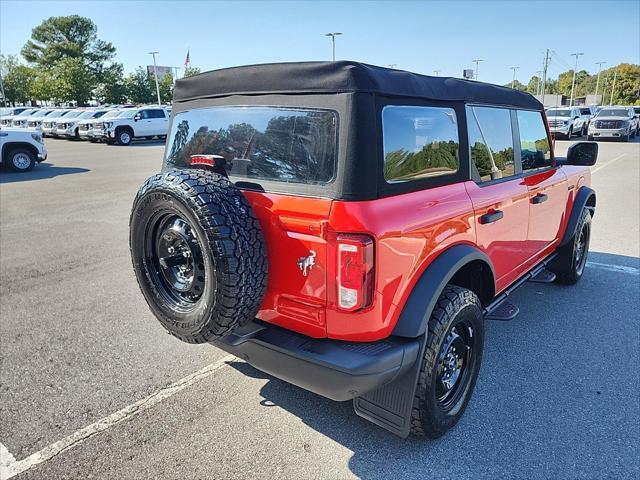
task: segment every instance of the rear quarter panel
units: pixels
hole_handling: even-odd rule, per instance
[[[462,243],[475,244],[476,234],[474,229],[472,205],[463,183],[450,185],[364,202],[347,202],[335,201],[332,206],[329,224],[332,232],[366,233],[375,238],[376,273],[374,300],[371,307],[362,311],[347,313],[335,309],[336,297],[335,282],[329,281],[327,317],[327,337],[359,341],[371,341],[383,338],[391,334],[399,314],[413,287],[429,264],[439,253],[452,245]],[[329,279],[336,277],[335,265],[329,264]]]

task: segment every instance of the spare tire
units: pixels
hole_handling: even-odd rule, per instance
[[[264,239],[259,223],[244,195],[226,178],[213,172],[194,170],[174,170],[152,176],[140,188],[135,198],[130,219],[130,245],[133,267],[141,290],[151,310],[169,333],[188,343],[205,343],[225,335],[235,328],[255,318],[263,299],[267,283],[267,262]]]

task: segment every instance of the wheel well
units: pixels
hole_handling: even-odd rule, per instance
[[[479,298],[483,307],[488,305],[495,296],[495,283],[491,269],[486,263],[481,260],[475,260],[466,264],[454,274],[449,283],[461,287],[466,288],[474,292]]]
[[[116,127],[115,131],[116,133],[122,130],[128,130],[133,135],[134,133],[133,128],[127,125],[123,125],[125,126],[120,126]]]
[[[6,158],[10,152],[18,148],[23,148],[31,152],[34,156],[37,162],[38,150],[32,145],[26,142],[15,142],[9,143],[4,145],[2,151],[2,164],[8,159]]]
[[[596,205],[596,197],[594,193],[593,195],[589,196],[589,197],[586,202],[586,206],[591,207],[594,209],[595,209]]]

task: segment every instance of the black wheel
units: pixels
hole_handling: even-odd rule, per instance
[[[412,414],[411,433],[433,439],[441,436],[458,422],[464,412],[474,388],[481,363],[483,347],[484,331],[482,309],[478,297],[470,290],[455,286],[448,285],[442,293],[430,318],[427,336],[427,342],[418,381]]]
[[[628,132],[622,137],[622,141],[625,142],[629,142],[630,137],[630,133]]]
[[[586,124],[584,125],[583,126],[583,127],[581,131],[581,136],[587,136],[587,134],[588,128]]]
[[[133,139],[133,133],[130,129],[126,128],[121,128],[116,131],[116,142],[120,145],[125,146],[130,145]]]
[[[18,172],[27,172],[33,169],[36,163],[35,155],[29,150],[22,148],[14,148],[7,153],[6,163],[11,170]]]
[[[594,137],[590,135],[587,137],[588,141],[593,141]]]
[[[263,299],[267,282],[267,260],[262,231],[250,205],[240,191],[224,177],[204,170],[173,170],[166,173],[154,175],[143,184],[135,199],[130,221],[130,247],[134,270],[141,290],[151,310],[169,333],[188,343],[203,343],[225,335],[234,328],[254,319]]]
[[[567,139],[571,139],[573,135],[573,127],[571,126],[569,130],[567,135]]]
[[[585,209],[581,212],[581,216],[574,237],[568,244],[560,248],[557,255],[549,269],[556,274],[556,281],[561,284],[572,285],[578,282],[583,275],[588,255],[590,239],[591,215],[589,210]]]

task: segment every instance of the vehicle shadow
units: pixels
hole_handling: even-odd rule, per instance
[[[131,147],[141,147],[158,146],[162,146],[165,144],[165,140],[152,139],[150,140],[135,140],[128,146]]]
[[[86,168],[72,167],[60,167],[46,162],[36,165],[34,169],[28,172],[21,173],[19,172],[14,172],[2,167],[0,171],[0,184],[5,184],[29,181],[47,179],[63,175],[67,175],[87,172],[91,170]]]
[[[629,299],[640,295],[640,258],[592,252],[584,276],[579,285],[571,287],[552,284],[528,284],[513,294],[513,300],[520,308],[521,314],[511,322],[486,322],[486,340],[482,369],[469,408],[457,426],[440,439],[431,441],[413,437],[401,439],[356,416],[350,402],[334,402],[263,373],[243,362],[230,362],[230,366],[251,377],[268,380],[260,390],[264,409],[277,406],[298,417],[307,425],[353,452],[349,465],[351,472],[361,479],[424,478],[556,478],[569,476],[573,478],[628,478],[638,469],[635,459],[640,432],[636,421],[640,412],[640,404],[629,400],[639,396],[637,375],[621,375],[615,359],[626,358],[624,372],[637,372],[639,367],[637,344],[640,319]]]

